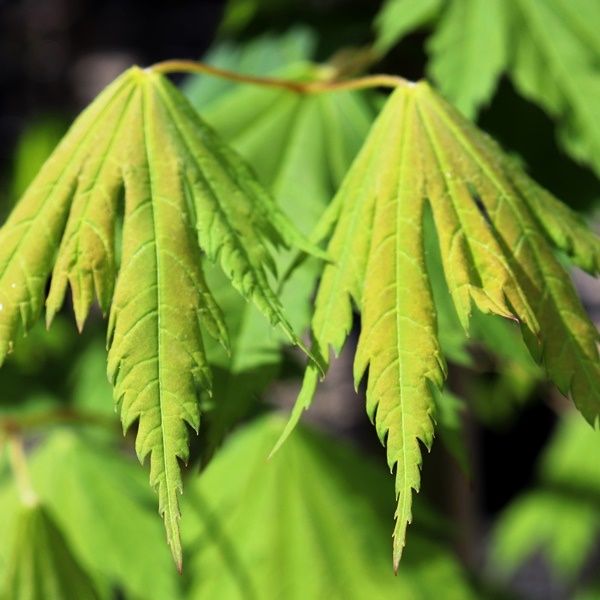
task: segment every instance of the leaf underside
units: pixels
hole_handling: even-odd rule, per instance
[[[340,213],[327,250],[333,261],[323,268],[312,321],[313,351],[328,362],[330,349],[339,354],[351,327],[353,306],[360,312],[362,325],[355,361],[356,385],[368,369],[367,410],[386,449],[389,466],[395,473],[398,502],[394,538],[394,560],[397,567],[411,515],[411,492],[419,489],[421,457],[420,443],[429,449],[434,435],[434,392],[444,384],[446,369],[438,338],[435,306],[427,273],[423,219],[428,210],[433,216],[446,283],[458,316],[467,333],[473,307],[518,322],[531,354],[545,365],[548,375],[563,393],[570,393],[577,407],[590,422],[596,421],[600,407],[600,368],[597,349],[598,333],[582,308],[569,277],[553,254],[553,248],[562,251],[578,266],[595,275],[600,269],[600,243],[578,216],[527,177],[501,150],[424,83],[399,87],[388,100],[335,199]],[[281,441],[287,436],[312,399],[320,374],[309,364],[300,395]]]
[[[62,305],[67,287],[71,287],[77,324],[82,328],[95,297],[108,317],[108,370],[125,429],[138,422],[136,448],[140,461],[150,456],[150,481],[157,491],[171,549],[179,568],[181,564],[178,496],[182,486],[179,462],[188,459],[188,426],[197,431],[200,419],[198,399],[200,389],[210,390],[211,376],[202,341],[206,333],[228,348],[228,336],[221,311],[206,284],[201,268],[201,254],[218,264],[232,285],[274,324],[278,324],[293,342],[298,343],[269,280],[274,269],[274,249],[293,245],[308,247],[239,157],[221,143],[185,99],[163,76],[134,67],[110,85],[78,118],[0,230],[0,363],[11,349],[16,338],[27,331],[39,317],[49,276],[53,276],[46,301],[48,325]],[[122,240],[115,234],[123,212]]]
[[[352,91],[332,94],[301,95],[282,90],[252,86],[242,86],[204,100],[203,95],[196,96],[198,80],[208,87],[210,79],[195,76],[184,87],[195,107],[222,138],[250,162],[261,182],[272,191],[282,209],[301,231],[312,231],[339,186],[368,133],[374,114],[368,93]],[[207,280],[219,304],[224,310],[231,341],[231,351],[228,357],[217,344],[208,340],[205,348],[212,363],[225,367],[224,376],[215,379],[215,393],[219,392],[220,417],[217,410],[205,413],[204,432],[215,441],[239,419],[239,409],[257,397],[272,378],[282,359],[281,337],[268,332],[269,325],[253,306],[231,291],[228,281],[215,269],[206,271]],[[303,331],[310,325],[314,289],[321,269],[319,260],[307,260],[293,272],[280,288],[280,297],[295,331]],[[261,69],[263,63],[219,65],[238,70],[241,66],[246,71],[297,80],[318,80],[322,67],[311,63],[297,61],[275,71]],[[280,252],[276,258],[279,273],[288,273],[298,252]],[[270,40],[261,55],[279,58],[285,53],[284,36],[276,53]]]

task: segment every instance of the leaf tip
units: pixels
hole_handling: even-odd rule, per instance
[[[54,319],[56,312],[52,307],[47,306],[46,312],[45,323],[46,330],[50,329]]]
[[[167,523],[168,516],[163,513],[163,517],[167,531],[167,540],[171,553],[174,562],[178,572],[181,576],[183,569],[183,554],[178,521],[178,517],[172,518],[170,524]]]
[[[178,573],[182,576],[183,570],[183,560],[181,548],[180,544],[178,544],[178,549],[175,549],[172,544],[171,549],[172,554],[176,567]]]
[[[399,543],[395,536],[393,547],[393,567],[394,575],[398,575],[399,567],[404,547],[404,543]]]

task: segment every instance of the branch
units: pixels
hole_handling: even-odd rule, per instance
[[[364,89],[379,87],[395,88],[404,85],[413,85],[413,83],[399,76],[384,74],[378,74],[347,80],[334,80],[302,82],[276,78],[246,75],[239,73],[214,67],[201,62],[181,59],[175,59],[156,63],[147,69],[160,73],[194,73],[205,74],[237,82],[281,89],[300,94],[311,94],[335,91]]]
[[[21,432],[45,427],[58,424],[71,424],[94,425],[113,430],[118,430],[119,428],[117,421],[109,417],[97,414],[77,411],[70,408],[61,408],[30,415],[24,415],[17,418],[13,417],[8,417],[0,418],[0,432],[5,432],[10,439],[10,435],[20,434]]]

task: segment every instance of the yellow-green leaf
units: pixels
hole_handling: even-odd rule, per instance
[[[11,348],[17,336],[33,325],[41,310],[47,281],[52,271],[51,287],[46,301],[48,324],[62,305],[67,288],[70,284],[77,323],[82,328],[95,297],[105,313],[110,309],[108,370],[125,429],[138,422],[136,448],[140,461],[149,456],[151,485],[157,489],[168,540],[177,564],[181,565],[178,497],[182,487],[179,461],[188,459],[188,427],[197,430],[200,422],[199,390],[210,390],[211,375],[202,340],[207,333],[227,348],[228,338],[223,316],[203,277],[201,254],[218,264],[231,284],[300,346],[269,280],[275,264],[274,249],[294,245],[308,250],[309,245],[259,184],[246,164],[203,122],[182,94],[158,73],[133,67],[113,83],[82,113],[38,175],[0,231],[0,362]],[[122,241],[116,237],[116,223],[123,213]]]
[[[339,353],[351,328],[353,306],[360,312],[362,325],[355,362],[356,385],[368,369],[367,409],[386,448],[389,466],[395,472],[398,501],[394,539],[394,560],[399,561],[411,512],[411,495],[420,486],[421,444],[429,449],[434,435],[435,388],[441,388],[445,378],[445,363],[438,339],[435,303],[431,292],[425,252],[424,218],[430,205],[441,255],[446,283],[462,325],[467,332],[473,308],[519,322],[531,353],[543,361],[549,376],[564,393],[570,392],[577,407],[593,423],[600,412],[600,367],[597,348],[598,335],[582,308],[568,276],[553,254],[553,246],[568,253],[574,262],[595,274],[600,256],[600,242],[566,206],[562,205],[520,171],[492,142],[423,82],[399,87],[390,97],[333,203],[340,205],[339,217],[327,250],[333,261],[325,266],[317,294],[312,329],[315,352],[328,362],[330,349]],[[319,375],[310,365],[283,440],[312,399]]]

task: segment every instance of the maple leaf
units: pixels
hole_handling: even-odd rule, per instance
[[[600,45],[597,34],[600,23],[600,4],[586,0],[451,0],[425,0],[419,3],[408,0],[387,0],[374,22],[377,32],[376,49],[384,53],[414,29],[434,26],[434,32],[426,45],[430,60],[427,71],[442,93],[468,116],[473,117],[492,96],[501,75],[506,73],[523,96],[541,106],[557,123],[559,141],[576,160],[585,162],[600,174],[600,94],[599,73]]]
[[[600,242],[577,215],[529,179],[495,144],[440,97],[426,82],[402,85],[390,96],[324,220],[335,225],[327,250],[333,261],[324,267],[316,298],[312,329],[315,353],[328,363],[330,349],[339,354],[351,328],[353,307],[361,314],[361,328],[354,368],[356,386],[368,369],[367,410],[387,451],[388,464],[395,472],[398,501],[394,539],[394,561],[398,565],[411,515],[411,493],[420,487],[421,443],[429,449],[434,435],[435,389],[442,387],[447,372],[438,337],[435,306],[426,265],[424,219],[431,210],[438,240],[445,280],[460,322],[467,332],[473,308],[519,322],[530,352],[545,365],[548,375],[565,395],[570,392],[576,405],[588,420],[595,423],[600,409],[600,367],[597,348],[598,333],[583,310],[567,274],[553,254],[553,247],[565,252],[574,263],[595,274],[600,268]],[[276,447],[282,443],[312,399],[319,377],[318,371],[310,364],[293,413]]]
[[[258,182],[246,164],[207,127],[181,93],[160,74],[133,67],[110,85],[79,117],[39,173],[0,231],[0,362],[7,355],[19,333],[26,332],[40,315],[48,277],[53,275],[46,303],[48,324],[62,305],[68,284],[71,288],[77,324],[82,328],[95,296],[104,312],[110,308],[108,370],[125,429],[138,422],[136,449],[140,460],[150,456],[150,482],[158,490],[159,506],[176,563],[181,566],[178,496],[182,487],[179,461],[188,460],[188,426],[197,431],[200,419],[198,391],[211,389],[211,374],[204,350],[203,337],[206,333],[228,348],[228,336],[221,311],[206,284],[201,266],[202,253],[218,264],[231,284],[300,347],[269,280],[269,271],[274,270],[274,248],[295,245],[308,248],[302,237]],[[122,241],[116,235],[122,195],[124,200]]]

